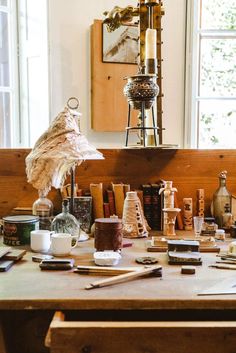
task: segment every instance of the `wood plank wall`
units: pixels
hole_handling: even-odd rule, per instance
[[[104,189],[110,186],[110,182],[116,182],[131,183],[131,189],[139,188],[141,184],[151,182],[156,182],[160,179],[173,180],[173,184],[178,190],[178,194],[179,206],[182,207],[182,201],[183,197],[192,197],[195,206],[197,188],[205,188],[205,194],[206,210],[209,215],[209,209],[212,196],[218,185],[218,175],[221,170],[227,170],[228,174],[227,185],[229,190],[236,195],[236,150],[182,150],[136,149],[104,149],[100,151],[104,154],[105,159],[101,161],[86,161],[79,166],[76,171],[76,180],[81,188],[89,189],[89,182],[97,183],[103,181]],[[29,149],[0,149],[0,217],[10,214],[14,207],[29,207],[37,197],[37,191],[27,182],[25,170],[25,158],[30,151]],[[59,191],[54,189],[49,194],[49,198],[54,202],[56,209],[60,209],[61,200]]]

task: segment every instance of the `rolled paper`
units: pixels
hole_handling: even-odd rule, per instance
[[[145,59],[156,59],[157,57],[157,53],[156,48],[157,38],[156,29],[151,29],[149,27],[146,31],[145,40]]]

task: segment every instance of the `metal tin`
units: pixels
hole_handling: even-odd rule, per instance
[[[15,246],[21,245],[30,244],[30,231],[39,229],[39,217],[35,216],[27,215],[17,215],[15,216],[9,216],[3,217],[3,242],[8,245]]]
[[[116,251],[121,249],[122,247],[122,227],[123,229],[122,221],[121,219],[111,218],[98,218],[100,219],[95,219],[95,247],[97,251],[111,250]]]

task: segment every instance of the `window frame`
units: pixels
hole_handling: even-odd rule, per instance
[[[236,30],[216,29],[200,29],[200,0],[186,1],[187,22],[186,31],[186,65],[185,88],[185,101],[184,146],[186,148],[199,148],[199,103],[204,100],[215,101],[223,101],[236,100],[236,96],[204,96],[199,94],[200,76],[200,70],[201,56],[200,47],[202,39],[223,39],[221,38],[230,39],[236,39]],[[216,148],[209,145],[209,149]]]
[[[3,141],[0,141],[0,145],[3,147],[12,147],[14,141],[19,139],[18,133],[19,129],[19,90],[18,83],[19,79],[18,62],[17,32],[17,7],[16,0],[8,0],[8,6],[0,6],[0,12],[6,13],[8,16],[8,42],[9,64],[9,86],[0,86],[0,93],[9,93],[10,99],[10,113],[11,117],[10,124],[10,128],[6,136],[5,134]],[[14,54],[17,53],[17,55]]]
[[[8,0],[8,4],[0,7],[1,12],[7,13],[8,39],[9,84],[8,86],[0,86],[0,93],[9,93],[10,104],[9,111],[10,116],[8,129],[3,129],[4,136],[0,140],[0,148],[11,148],[32,147],[39,136],[40,132],[43,133],[50,123],[50,86],[49,63],[48,21],[48,4],[47,0],[37,3],[39,10],[38,12],[33,0]],[[37,29],[32,35],[29,35],[30,26]],[[36,63],[38,70],[34,69]],[[42,24],[45,27],[38,27]]]

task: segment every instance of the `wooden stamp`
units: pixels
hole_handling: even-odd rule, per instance
[[[190,265],[188,266],[182,266],[181,269],[181,273],[184,274],[195,274],[196,270],[195,266],[190,266]]]
[[[197,189],[197,216],[205,217],[204,216],[204,209],[205,205],[204,196],[204,189]]]
[[[184,198],[183,201],[183,205],[184,223],[184,229],[187,230],[191,230],[193,229],[192,220],[192,198]]]

